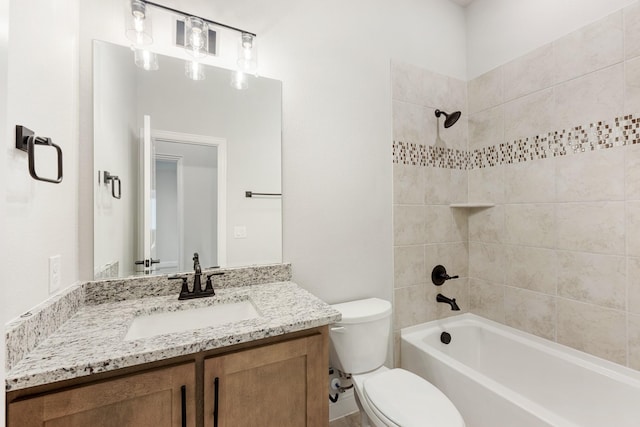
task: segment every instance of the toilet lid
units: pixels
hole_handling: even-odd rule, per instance
[[[464,421],[452,402],[438,389],[429,382],[414,374],[402,369],[392,369],[366,379],[363,384],[363,390],[369,403],[379,412],[392,422],[403,427],[423,426],[436,427],[464,427]]]

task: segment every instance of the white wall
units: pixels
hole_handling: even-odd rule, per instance
[[[467,76],[470,80],[494,68],[555,40],[575,30],[599,19],[636,1],[634,0],[477,0],[466,8],[467,46]]]
[[[8,66],[7,59],[8,48],[9,12],[9,0],[0,0],[0,135],[8,135],[7,118],[7,70]],[[6,292],[7,282],[2,281],[0,285],[0,322],[3,324],[10,319],[8,311],[9,306]],[[0,332],[0,384],[4,384],[5,380],[5,334]],[[6,173],[6,157],[3,150],[9,150],[10,140],[6,140],[6,144],[0,155],[0,182],[6,183],[8,177]],[[4,197],[0,197],[0,235],[4,236],[8,224],[6,218]],[[0,244],[0,266],[3,271],[7,269],[7,265],[4,260],[7,259],[9,248],[4,244]],[[4,426],[5,414],[5,395],[3,392],[0,401],[0,426]]]
[[[3,159],[5,174],[0,202],[5,210],[5,230],[2,236],[2,245],[9,249],[3,258],[3,284],[5,301],[11,302],[3,313],[4,320],[14,317],[48,297],[48,262],[50,256],[61,255],[61,286],[66,287],[78,280],[78,142],[77,84],[78,80],[77,54],[78,0],[21,0],[12,2],[9,17],[11,31],[8,52],[8,89],[6,99],[8,107],[7,116],[7,128],[3,139],[5,146],[1,153]],[[29,176],[26,154],[14,148],[16,124],[25,125],[41,135],[51,137],[55,143],[61,146],[64,153],[64,181],[58,185],[35,181]]]
[[[156,162],[156,232],[156,255],[160,262],[159,267],[167,266],[169,272],[177,270],[172,266],[180,267],[179,254],[179,238],[178,197],[178,163],[174,161],[161,160]],[[176,271],[182,271],[185,269],[179,269]]]
[[[218,183],[217,178],[218,173],[217,164],[217,147],[173,143],[162,141],[157,141],[156,146],[156,154],[165,154],[180,155],[182,159],[183,221],[183,271],[191,270],[193,264],[192,260],[194,251],[199,253],[201,266],[205,268],[218,265],[217,260],[217,187]],[[177,192],[174,173],[174,182],[169,191]],[[158,179],[155,185],[157,189],[161,188],[162,183]],[[172,244],[176,246],[177,238],[174,236]]]
[[[138,71],[138,83],[139,117],[150,114],[152,129],[201,135],[226,139],[227,216],[226,221],[226,266],[277,263],[282,261],[282,211],[280,198],[245,198],[245,191],[276,193],[281,190],[281,157],[280,152],[282,125],[281,96],[281,84],[274,80],[249,78],[248,90],[239,91],[231,87],[229,71],[211,68],[206,69],[207,78],[203,81],[192,81],[184,76],[184,61],[164,56],[159,58],[161,70],[157,72]],[[247,237],[243,239],[234,239],[233,226],[246,226]],[[207,208],[202,201],[193,205],[185,201],[186,210],[207,212]],[[202,263],[210,258],[211,251],[201,247]],[[194,248],[187,245],[184,251],[193,253]]]
[[[119,276],[128,276],[135,272],[134,260],[138,259],[136,251],[137,222],[135,221],[138,207],[138,171],[139,165],[136,160],[139,149],[139,128],[137,118],[136,69],[131,60],[131,52],[110,49],[110,46],[100,45],[100,55],[96,55],[96,66],[93,71],[95,79],[100,82],[99,89],[93,93],[98,107],[93,112],[99,127],[95,132],[94,168],[102,172],[107,171],[120,178],[121,188],[121,199],[113,199],[111,184],[105,185],[103,178],[98,182],[97,174],[92,175],[95,208],[94,229],[94,238],[102,243],[94,255],[94,271],[102,268],[107,264],[117,261],[119,265]]]
[[[261,75],[283,80],[283,148],[284,260],[293,263],[294,279],[312,292],[330,302],[376,295],[390,299],[392,283],[391,240],[391,144],[390,59],[394,58],[460,78],[465,76],[464,11],[452,3],[440,0],[407,0],[375,3],[359,0],[346,3],[334,0],[320,4],[309,1],[279,0],[270,2],[226,0],[213,3],[203,0],[175,1],[165,4],[258,33]],[[82,105],[89,108],[90,86],[86,77],[90,55],[87,38],[96,38],[124,44],[121,10],[108,0],[82,1],[82,32],[81,59],[83,66]],[[91,253],[91,228],[82,223],[82,253]],[[232,64],[236,53],[233,42],[225,51],[227,56],[219,63]],[[87,188],[81,188],[81,203],[90,198]],[[83,138],[87,130],[84,122],[80,130]],[[164,40],[161,35],[156,38],[158,45]]]

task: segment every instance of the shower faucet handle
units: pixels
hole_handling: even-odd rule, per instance
[[[432,271],[431,278],[433,283],[437,286],[441,286],[447,280],[455,279],[459,278],[459,275],[451,276],[448,275],[445,267],[441,265],[437,265]]]

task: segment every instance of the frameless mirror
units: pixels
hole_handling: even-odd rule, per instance
[[[95,279],[121,277],[139,274],[164,274],[191,270],[193,253],[198,252],[202,267],[267,264],[282,262],[281,155],[281,81],[246,75],[248,88],[239,90],[231,86],[233,71],[204,65],[204,80],[192,80],[187,75],[188,67],[183,59],[158,55],[159,70],[149,72],[135,66],[132,49],[100,41],[94,41],[93,73],[94,115],[94,273]]]

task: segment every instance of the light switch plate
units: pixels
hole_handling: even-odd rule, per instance
[[[234,238],[239,239],[243,239],[247,237],[247,230],[246,226],[234,226]]]
[[[61,278],[61,255],[57,255],[49,257],[49,293],[52,294],[60,288]]]

